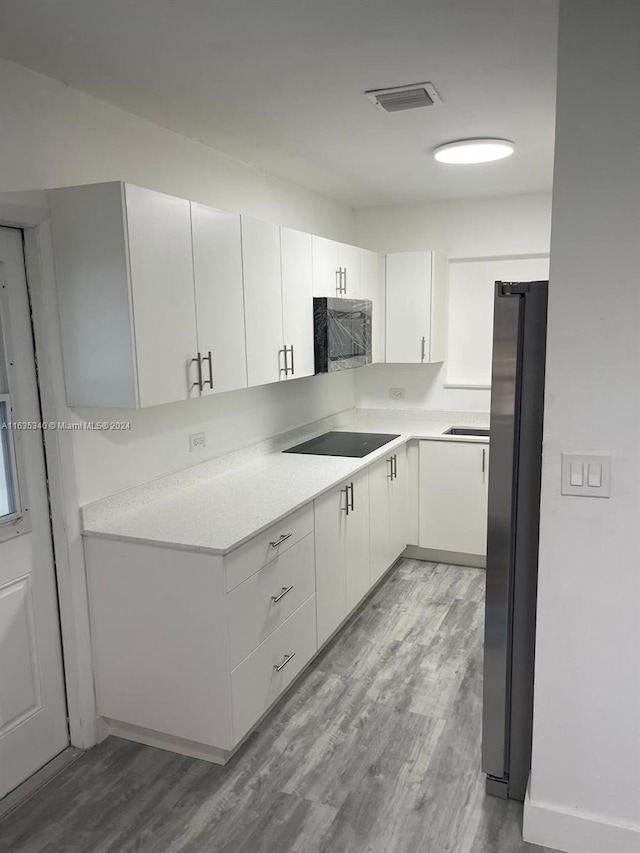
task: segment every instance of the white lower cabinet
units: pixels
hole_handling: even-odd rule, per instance
[[[370,509],[370,524],[371,584],[376,583],[403,551],[408,542],[408,527],[407,523],[408,511],[408,486],[406,446],[404,445],[371,465],[369,471]]]
[[[488,494],[489,443],[452,441],[424,440],[420,442],[419,500],[420,504],[419,533],[419,547],[480,556],[486,555]]]
[[[249,732],[362,600],[402,551],[406,543],[407,464],[403,446],[222,556],[131,541],[87,536],[85,540],[97,706],[108,732],[122,737],[224,764]]]
[[[234,741],[239,742],[248,732],[301,671],[313,656],[317,648],[316,639],[316,615],[315,596],[311,597],[299,608],[249,656],[231,673]]]
[[[369,489],[368,485],[369,469],[365,469],[346,482],[324,494],[314,502],[316,550],[316,591],[318,646],[322,645],[363,598],[370,588],[369,503]]]
[[[311,503],[227,555],[219,556],[125,541],[86,537],[85,548],[88,572],[97,708],[109,731],[119,736],[224,764],[248,732],[316,653],[315,563],[312,507]]]

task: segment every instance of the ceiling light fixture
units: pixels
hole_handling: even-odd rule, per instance
[[[504,139],[484,138],[475,138],[471,139],[459,140],[443,144],[434,149],[433,154],[437,161],[452,164],[470,164],[483,163],[502,159],[508,157],[514,153],[515,147],[514,143]]]

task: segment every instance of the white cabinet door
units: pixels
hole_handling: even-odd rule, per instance
[[[360,291],[359,298],[370,300],[372,304],[372,359],[374,363],[384,361],[384,330],[385,326],[384,319],[385,308],[384,289],[384,280],[381,256],[374,252],[362,249],[360,253]]]
[[[346,519],[346,598],[347,612],[353,610],[365,596],[371,585],[370,573],[369,510],[369,487],[368,482],[369,470],[365,469],[350,480],[348,486],[349,509]]]
[[[343,485],[326,492],[314,501],[317,628],[317,642],[319,647],[331,636],[347,615],[346,596],[346,551],[345,542],[347,517],[346,512],[347,488]]]
[[[429,361],[431,318],[431,252],[405,252],[386,254],[386,361],[394,363],[423,363]]]
[[[313,375],[315,371],[314,358],[313,288],[312,265],[312,236],[305,233],[281,227],[282,299],[284,345],[287,349],[287,371],[286,378],[296,378]]]
[[[283,326],[282,315],[280,244],[280,231],[279,226],[242,216],[242,246],[244,277],[245,317],[248,385],[253,386],[276,382],[284,377]]]
[[[334,297],[338,296],[338,245],[335,241],[313,235],[312,242],[313,296],[321,296]]]
[[[197,342],[191,235],[190,205],[188,201],[130,185],[125,185],[126,210],[139,400],[140,407],[150,406],[186,399],[190,396],[193,375],[191,361],[197,353]]]
[[[371,585],[375,584],[395,561],[407,545],[408,486],[406,447],[402,446],[369,467],[371,564]]]
[[[477,555],[486,555],[489,445],[481,442],[435,441],[420,441],[420,511],[419,546],[425,548]]]
[[[398,558],[408,544],[408,478],[407,451],[406,444],[394,451],[394,477],[391,483],[390,519],[391,543],[390,565]]]
[[[391,513],[391,499],[393,468],[393,454],[389,454],[371,465],[369,469],[370,515],[370,573],[371,583],[375,584],[386,571],[390,565],[392,548]]]
[[[240,216],[191,202],[192,230],[198,349],[204,357],[211,351],[212,388],[207,383],[201,393],[223,392],[247,387],[241,235]],[[203,379],[206,384],[209,380],[209,362],[203,364]]]
[[[343,273],[343,291],[340,295],[345,298],[350,299],[357,299],[361,297],[361,249],[344,243],[339,243],[337,247],[338,249],[338,269],[342,269]]]

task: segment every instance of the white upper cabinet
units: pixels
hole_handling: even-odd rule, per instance
[[[370,300],[372,304],[372,359],[373,363],[384,361],[384,352],[385,348],[384,335],[385,326],[384,313],[385,308],[383,267],[381,256],[376,252],[360,249],[360,291],[359,298]]]
[[[312,235],[282,227],[281,234],[282,297],[283,331],[283,344],[286,349],[286,371],[282,378],[296,378],[314,375],[314,336],[312,258]]]
[[[195,375],[192,361],[197,355],[197,342],[189,202],[142,188],[116,182],[54,190],[49,193],[64,354],[67,401],[70,406],[147,407],[189,398]]]
[[[447,264],[445,259],[432,252],[387,253],[386,260],[386,361],[393,363],[419,363],[442,362],[446,357]]]
[[[203,395],[247,387],[247,365],[245,339],[243,281],[240,216],[192,202],[191,207],[198,349],[202,362]]]
[[[313,265],[313,288],[314,296],[339,297],[354,299],[360,297],[360,254],[362,249],[314,235],[312,239]]]
[[[242,216],[242,252],[243,258],[248,385],[253,386],[276,382],[283,378],[285,369],[283,339],[280,239],[280,226]]]

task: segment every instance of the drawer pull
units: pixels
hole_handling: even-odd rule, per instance
[[[273,541],[269,543],[271,547],[275,548],[276,547],[277,547],[285,541],[292,536],[292,532],[287,534],[281,534],[279,539],[277,541]]]
[[[271,596],[273,603],[277,603],[284,598],[285,595],[289,593],[293,589],[293,585],[287,587],[283,587],[280,593],[276,596]]]
[[[295,652],[290,654],[285,654],[283,659],[280,664],[274,664],[274,668],[276,672],[280,672],[290,661],[295,656]]]

